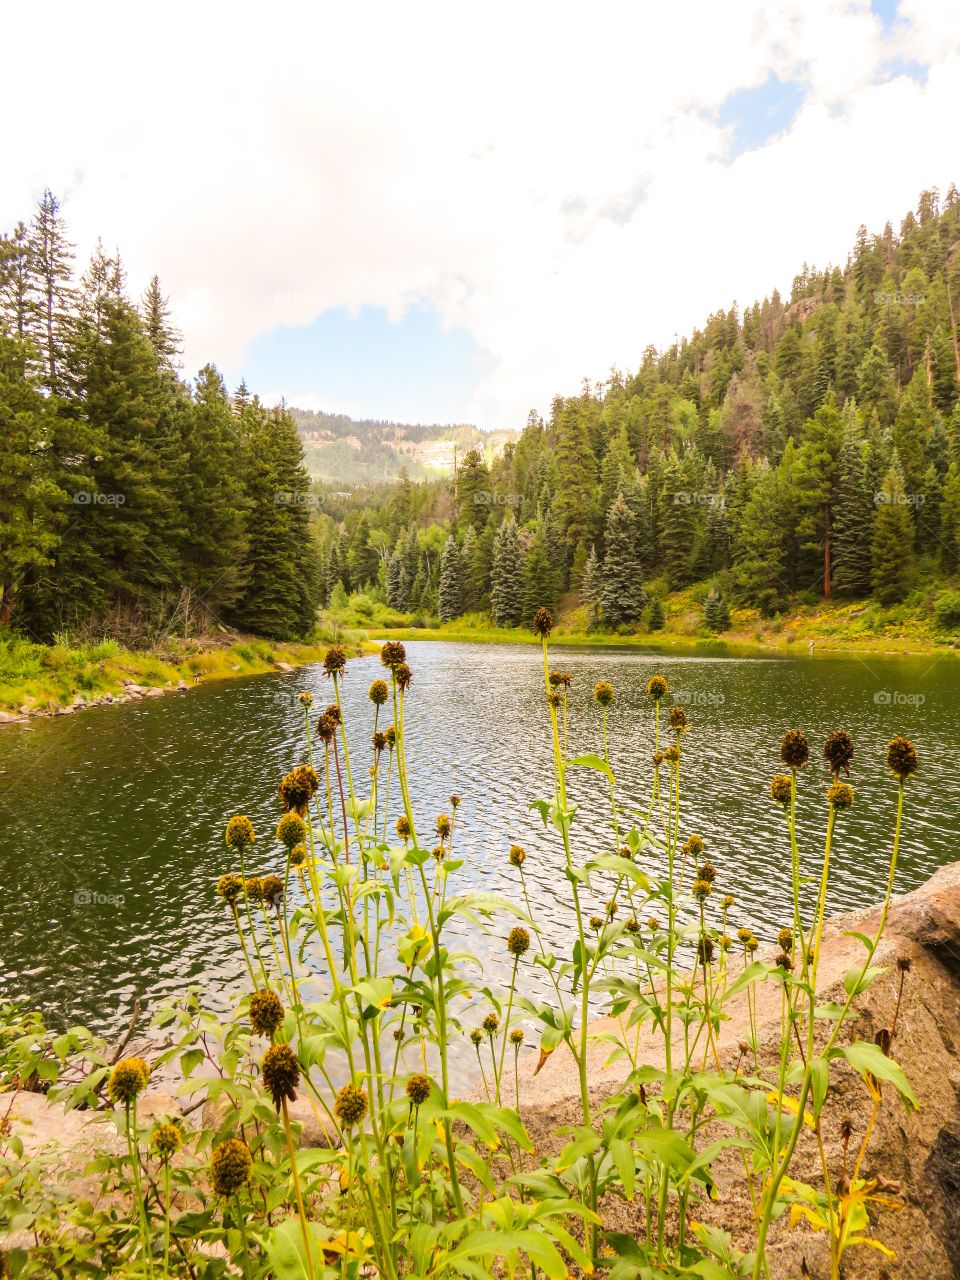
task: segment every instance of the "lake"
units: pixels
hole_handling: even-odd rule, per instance
[[[109,1036],[125,1024],[137,995],[147,1009],[191,983],[201,983],[215,1008],[243,983],[242,962],[228,915],[214,892],[215,879],[231,866],[222,834],[228,816],[248,813],[259,835],[249,871],[283,870],[272,830],[279,815],[275,788],[281,775],[304,758],[300,689],[313,690],[315,717],[329,699],[329,683],[318,666],[299,671],[206,685],[185,693],[0,728],[0,864],[4,901],[0,948],[0,996],[43,1011],[55,1026],[80,1021]],[[643,690],[651,674],[663,671],[687,708],[693,729],[685,738],[682,834],[699,831],[718,870],[717,891],[736,895],[732,925],[748,924],[767,941],[788,918],[790,870],[783,818],[767,794],[783,730],[798,724],[811,736],[811,764],[803,776],[801,814],[806,870],[818,872],[828,777],[819,752],[825,735],[839,724],[851,729],[857,749],[852,772],[858,803],[840,822],[830,911],[862,905],[883,896],[897,788],[883,766],[886,742],[900,732],[915,739],[922,766],[910,789],[897,889],[910,890],[957,855],[960,664],[950,659],[660,657],[643,651],[566,649],[555,651],[551,665],[572,673],[570,752],[600,750],[600,717],[591,695],[596,680],[610,680],[619,695],[609,715],[610,753],[625,813],[636,816],[646,805],[651,774],[652,714]],[[550,742],[539,649],[531,647],[423,642],[407,645],[414,676],[405,714],[414,805],[423,842],[454,791],[464,799],[457,817],[455,854],[466,860],[449,889],[478,888],[519,900],[518,881],[506,858],[511,842],[523,843],[535,917],[555,942],[570,935],[571,916],[558,836],[545,830],[529,802],[550,795]],[[383,671],[376,656],[350,662],[344,697],[355,779],[369,766],[372,713],[366,689]],[[573,835],[583,854],[611,846],[605,779],[581,769],[573,791],[580,808]],[[461,935],[486,960],[494,986],[510,973],[502,941],[510,922],[504,919],[491,935]],[[588,908],[602,913],[604,892]]]

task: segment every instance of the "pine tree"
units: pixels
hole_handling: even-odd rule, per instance
[[[465,613],[475,612],[480,608],[481,592],[475,576],[474,568],[477,557],[477,535],[475,527],[471,524],[467,528],[461,550],[462,610]]]
[[[508,516],[497,533],[494,548],[491,581],[491,614],[498,626],[519,625],[524,619],[524,572],[523,552],[516,524],[512,516]]]
[[[665,625],[665,616],[662,602],[658,596],[654,596],[647,610],[646,620],[646,624],[649,631],[654,632],[662,630]]]
[[[526,552],[524,568],[524,619],[531,619],[538,608],[545,607],[554,610],[556,601],[553,576],[542,533],[538,533]]]
[[[896,460],[888,471],[880,494],[873,525],[872,552],[872,591],[881,604],[890,605],[903,600],[909,591],[912,579],[914,536],[913,519],[899,466]]]
[[[479,528],[485,524],[489,516],[492,500],[492,484],[490,470],[479,450],[474,449],[467,452],[457,471],[456,481],[457,525],[460,530],[464,530],[471,524]]]
[[[784,547],[786,527],[783,515],[783,495],[781,481],[777,471],[764,461],[755,468],[751,495],[744,508],[735,537],[734,554],[734,573],[738,595],[744,602],[755,606],[764,614],[772,614],[783,606],[786,597]]]
[[[441,558],[439,590],[438,597],[438,611],[441,622],[449,622],[460,616],[463,611],[463,572],[460,551],[455,538],[452,534],[447,538]]]
[[[664,469],[661,509],[660,549],[669,584],[672,589],[678,589],[691,582],[690,563],[695,529],[693,501],[696,495],[692,491],[679,458],[675,453],[670,456]]]
[[[824,598],[830,598],[832,591],[833,563],[833,518],[838,489],[838,463],[843,431],[841,416],[832,399],[804,423],[798,454],[795,481],[801,505],[800,535],[802,550],[814,553],[812,568],[820,582]]]
[[[162,294],[158,276],[154,275],[144,293],[141,303],[141,312],[147,336],[153,347],[159,367],[172,371],[176,366],[182,347],[182,336],[173,324],[170,315],[169,300]],[[241,387],[245,390],[245,384],[241,383]]]
[[[9,236],[0,236],[0,328],[5,328],[9,335],[23,341],[28,337],[30,324],[30,253],[27,227],[20,221]]]
[[[730,618],[726,602],[718,587],[712,586],[704,600],[703,613],[704,624],[711,631],[718,633],[730,629]]]
[[[635,622],[641,617],[646,599],[639,560],[636,551],[636,529],[633,514],[622,494],[618,494],[608,512],[605,530],[605,549],[601,579],[603,616],[606,623],[612,627],[617,627]]]
[[[72,327],[74,308],[74,295],[71,282],[73,247],[67,239],[66,227],[60,212],[60,203],[50,190],[44,190],[29,231],[29,266],[31,283],[29,335],[42,355],[45,385],[54,394],[65,393],[64,368],[67,348]]]
[[[834,588],[837,594],[848,597],[864,597],[870,592],[872,558],[869,532],[873,526],[874,502],[867,478],[864,444],[854,410],[849,413],[845,410],[842,442],[837,463],[838,473],[833,535],[833,568]]]
[[[591,546],[585,566],[580,589],[580,596],[583,603],[589,606],[591,621],[596,622],[602,603],[602,577],[600,564],[595,545]]]

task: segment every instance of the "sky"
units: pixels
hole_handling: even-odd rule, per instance
[[[0,181],[0,229],[28,215],[45,186],[60,196],[80,265],[98,240],[119,249],[135,292],[157,272],[185,337],[184,375],[212,360],[233,387],[242,378],[265,399],[364,417],[516,428],[558,395],[638,365],[646,346],[665,348],[720,308],[788,290],[802,264],[843,263],[861,222],[876,232],[914,207],[921,189],[960,183],[960,164],[951,141],[960,115],[960,7],[955,0],[763,0],[638,0],[357,3],[105,3],[54,3],[21,15],[24,47],[43,48],[44,57],[7,60],[4,98],[30,106],[7,117]]]

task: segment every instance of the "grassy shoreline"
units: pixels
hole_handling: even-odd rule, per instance
[[[196,641],[171,640],[162,647],[143,651],[128,650],[112,639],[86,645],[40,645],[10,635],[0,640],[0,717],[5,723],[35,716],[63,714],[104,702],[124,701],[190,688],[200,683],[286,670],[321,660],[334,637],[329,635],[312,643],[283,643],[236,635],[223,639]],[[335,637],[353,653],[363,652],[363,642],[353,635]]]
[[[666,654],[803,657],[844,656],[957,656],[960,652],[960,634],[935,626],[932,609],[922,606],[885,609],[860,602],[825,603],[797,606],[781,619],[763,619],[753,610],[733,610],[730,629],[715,636],[699,626],[699,610],[688,591],[670,597],[665,629],[654,632],[640,629],[624,634],[591,629],[584,608],[561,609],[550,643],[555,646],[585,646],[616,649],[637,649]],[[324,614],[328,625],[341,625],[359,632],[368,639],[437,640],[483,643],[540,643],[528,628],[497,627],[484,615],[472,614],[443,625],[434,619],[401,615],[364,597],[351,597],[344,609]]]

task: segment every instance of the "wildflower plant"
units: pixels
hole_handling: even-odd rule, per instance
[[[605,681],[596,686],[590,711],[597,753],[569,754],[569,678],[549,668],[551,614],[537,612],[552,763],[542,795],[530,798],[568,891],[575,926],[568,938],[546,938],[530,906],[525,849],[517,842],[500,855],[518,884],[517,901],[457,889],[456,829],[463,798],[451,795],[449,815],[418,810],[407,762],[405,705],[418,687],[402,642],[382,646],[383,677],[370,686],[365,723],[350,724],[341,696],[350,668],[336,646],[323,664],[333,699],[314,734],[305,699],[303,758],[279,781],[276,836],[259,875],[246,872],[255,832],[245,818],[227,826],[228,866],[215,888],[237,931],[249,985],[229,1021],[205,1011],[194,991],[156,1018],[175,1042],[153,1066],[174,1063],[207,1105],[200,1127],[139,1129],[135,1108],[151,1070],[139,1057],[108,1067],[96,1045],[76,1043],[89,1068],[68,1091],[62,1062],[52,1070],[73,1102],[105,1094],[128,1138],[127,1156],[106,1172],[128,1191],[129,1217],[87,1209],[83,1275],[239,1275],[294,1280],[371,1275],[390,1280],[606,1272],[614,1280],[700,1275],[731,1280],[766,1276],[770,1225],[781,1217],[829,1235],[832,1280],[839,1278],[846,1249],[869,1243],[869,1209],[899,1200],[866,1166],[886,1083],[910,1107],[916,1099],[891,1053],[897,1017],[881,1043],[848,1039],[854,1001],[880,972],[874,962],[892,896],[907,786],[919,763],[911,742],[895,738],[887,756],[896,802],[893,843],[879,927],[846,980],[844,1003],[821,1004],[817,982],[836,841],[853,800],[851,735],[837,729],[824,747],[829,791],[817,790],[807,737],[797,728],[786,733],[774,782],[758,782],[758,801],[779,805],[793,886],[776,953],[765,953],[725,883],[723,855],[686,827],[683,788],[698,731],[683,708],[671,705],[666,677],[651,677],[644,706],[653,745],[649,796],[637,813],[621,802],[608,749],[607,719],[617,694]],[[520,1075],[541,1070],[557,1050],[569,1055],[577,1075],[580,1115],[549,1150],[535,1151],[522,1119]],[[701,1221],[700,1206],[717,1194],[713,1168],[725,1155],[739,1162],[756,1230],[746,1253]],[[862,1078],[872,1112],[863,1133],[845,1132],[842,1168],[830,1167],[821,1133],[831,1078],[844,1062]],[[509,960],[505,991],[484,986],[479,960],[452,946],[451,935],[463,923],[490,929]],[[602,1038],[627,1070],[614,1094],[598,1103],[590,1076],[591,1017],[600,1006],[609,1016]],[[824,844],[816,856],[801,849],[797,820],[801,780],[824,816]],[[44,1274],[73,1274],[50,1211],[34,1228]],[[771,984],[781,1003],[781,1036],[773,1054],[758,1042],[759,984]],[[719,1034],[738,996],[746,1002],[749,1030],[733,1060],[721,1053]],[[821,1157],[820,1179],[805,1185],[791,1171],[803,1130],[813,1131]],[[636,1205],[636,1232],[613,1230],[612,1201]],[[454,1063],[476,1057],[479,1088],[455,1079]],[[607,850],[585,858],[584,849],[600,827],[610,832]],[[301,1147],[300,1127],[310,1117],[322,1145]],[[229,1272],[210,1269],[212,1243],[229,1257]],[[800,889],[811,877],[818,891],[812,913]],[[595,787],[593,808],[570,798],[574,778],[578,797]]]

